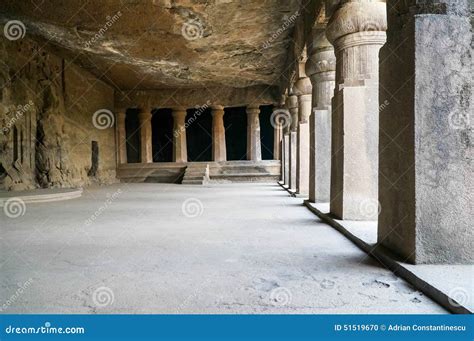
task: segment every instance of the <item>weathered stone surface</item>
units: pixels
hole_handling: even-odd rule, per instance
[[[115,179],[115,136],[113,128],[100,129],[96,127],[101,122],[93,120],[93,115],[96,111],[104,109],[113,109],[113,90],[108,86],[77,67],[44,51],[41,47],[25,39],[18,41],[0,40],[0,72],[2,83],[0,102],[0,188],[11,190],[21,190],[39,187],[70,187],[87,185],[93,182],[108,183]],[[97,171],[91,172],[91,141],[97,141],[99,150],[99,161]]]
[[[289,187],[290,185],[290,133],[288,132],[283,135],[283,177],[284,185]]]
[[[385,43],[386,15],[385,3],[365,1],[347,2],[340,5],[329,21],[326,33],[328,40],[334,45],[336,58],[336,87],[332,103],[332,124],[331,199],[330,206],[331,212],[341,219],[356,220],[376,220],[378,215],[378,119],[378,85],[379,49]]]
[[[389,27],[387,45],[381,49],[381,58],[384,62],[381,72],[380,102],[387,104],[380,113],[380,155],[379,192],[382,209],[379,219],[378,241],[412,263],[474,263],[473,196],[474,191],[473,160],[473,118],[472,50],[471,46],[472,34],[468,1],[437,3],[425,2],[409,8],[406,4],[389,1]],[[397,56],[391,52],[397,46]],[[423,15],[412,13],[414,9]]]
[[[76,2],[55,0],[47,1],[29,1],[3,0],[2,5],[2,20],[19,19],[26,25],[28,35],[45,42],[61,55],[74,58],[75,62],[89,70],[99,78],[121,89],[152,89],[174,87],[226,86],[239,88],[256,85],[277,85],[286,60],[290,34],[295,23],[293,16],[298,17],[299,1],[278,0],[248,1],[244,4],[239,0],[194,1],[190,0],[121,1],[113,0],[102,0],[99,7],[97,2]]]
[[[249,103],[253,103],[258,98],[258,105],[265,105],[277,103],[280,95],[278,87],[261,85],[243,88],[221,87],[205,87],[193,89],[180,89],[174,88],[170,89],[150,90],[122,91],[117,90],[115,94],[115,104],[116,108],[125,108],[136,107],[167,108],[181,107],[190,108],[206,105],[221,105],[227,107],[247,106]]]
[[[330,202],[331,154],[331,99],[334,93],[335,79],[336,59],[333,47],[326,38],[324,29],[317,27],[312,32],[309,46],[308,59],[306,65],[306,73],[310,78],[313,86],[312,97],[312,102],[313,112],[310,118],[310,155],[309,166],[310,170],[309,185],[309,200],[312,202]]]

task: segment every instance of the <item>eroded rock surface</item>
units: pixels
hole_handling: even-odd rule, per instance
[[[97,2],[73,1],[28,1],[6,0],[2,6],[6,9],[1,18],[3,22],[14,19],[22,20],[27,29],[27,34],[55,49],[60,55],[68,57],[110,84],[121,89],[153,89],[175,87],[199,88],[206,86],[246,87],[256,85],[277,85],[285,63],[292,29],[296,20],[300,16],[298,0],[269,0],[259,1],[219,0],[207,1],[185,0],[124,1],[108,0]]]
[[[87,185],[93,183],[109,183],[115,181],[115,138],[113,129],[98,129],[92,120],[94,112],[103,109],[113,109],[113,89],[72,64],[47,52],[36,43],[24,39],[20,41],[10,41],[3,39],[0,42],[0,79],[1,83],[0,102],[0,189],[15,190],[22,190],[40,187],[73,187]],[[99,157],[98,170],[91,173],[92,163],[91,149],[92,141],[97,141],[99,148]]]

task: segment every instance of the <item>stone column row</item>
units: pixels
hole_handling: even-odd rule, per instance
[[[261,152],[260,125],[259,117],[260,111],[259,106],[252,105],[247,108],[247,160],[260,161],[262,160]],[[186,119],[186,108],[174,108],[172,114],[174,120],[173,135],[173,162],[187,162]],[[224,106],[213,106],[211,113],[213,118],[212,125],[212,153],[214,161],[227,161],[224,119]],[[152,128],[151,121],[152,115],[151,110],[144,110],[138,113],[140,129],[139,128],[141,150],[140,151],[141,163],[153,163],[152,144]],[[127,163],[126,140],[126,130],[125,125],[126,115],[124,110],[117,113],[117,130],[118,160],[119,164]],[[276,129],[275,136],[275,144],[279,144],[279,136],[281,133],[281,129]],[[276,149],[279,155],[278,147]]]
[[[330,212],[339,219],[360,220],[378,220],[378,242],[406,260],[415,263],[472,263],[474,259],[474,231],[471,227],[473,177],[468,175],[472,169],[469,144],[464,141],[471,133],[472,92],[465,90],[472,88],[472,71],[469,57],[472,34],[470,27],[468,0],[442,1],[436,4],[419,4],[415,6],[390,0],[388,15],[390,29],[387,44],[381,49],[386,41],[386,4],[381,1],[358,0],[341,2],[333,12],[325,31],[317,27],[308,48],[307,74],[311,80],[313,113],[310,117],[310,174],[309,197],[312,202],[330,202]],[[294,189],[293,127],[283,135],[285,184]],[[304,91],[291,94],[299,94],[298,175],[296,187],[303,185],[301,181],[304,151],[302,127],[304,108],[301,101]],[[296,106],[290,95],[288,107],[295,118]],[[379,88],[379,64],[382,84]]]

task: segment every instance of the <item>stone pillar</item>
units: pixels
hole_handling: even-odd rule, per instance
[[[226,161],[226,141],[225,137],[224,116],[224,106],[214,106],[211,111],[213,119],[212,124],[212,153],[213,161]]]
[[[152,144],[152,132],[151,119],[152,117],[151,108],[147,108],[140,112],[138,116],[139,116],[140,131],[141,153],[141,163],[153,163]]]
[[[262,161],[261,152],[260,127],[259,117],[260,111],[259,106],[252,106],[247,107],[247,159],[254,161]]]
[[[304,71],[305,63],[300,63],[300,77],[295,84],[294,91],[298,98],[298,114],[297,137],[297,148],[296,193],[304,196],[308,194],[309,190],[309,165],[310,143],[310,131],[309,120],[312,109],[312,88],[311,83]]]
[[[378,215],[378,136],[379,132],[378,79],[379,50],[386,40],[386,3],[368,0],[344,2],[330,18],[326,31],[327,38],[335,46],[336,62],[336,81],[332,107],[332,147],[330,210],[337,218],[352,220],[376,220]]]
[[[386,45],[380,50],[380,137],[379,160],[379,198],[381,205],[378,228],[378,242],[400,256],[402,260],[414,263],[427,263],[472,264],[474,260],[474,232],[472,220],[474,209],[472,165],[473,107],[471,53],[472,30],[470,22],[469,4],[467,0],[454,1],[424,2],[409,7],[406,2],[388,1],[387,2],[389,28]]]
[[[312,39],[309,45],[308,52],[308,59],[306,65],[306,73],[310,78],[312,85],[312,103],[313,111],[310,117],[310,161],[309,192],[309,201],[314,203],[329,202],[330,198],[331,168],[331,100],[334,92],[335,80],[336,59],[333,47],[326,38],[324,30],[320,29],[314,29],[312,33]]]
[[[284,178],[283,176],[284,186],[285,186],[289,188],[290,184],[290,150],[289,152],[290,146],[290,125],[286,124],[283,128],[283,166]],[[286,101],[288,105],[289,100],[288,97]]]
[[[173,161],[183,163],[187,162],[187,149],[186,130],[185,121],[187,112],[185,108],[173,108],[172,115],[174,120],[173,137]]]
[[[296,187],[297,155],[297,140],[298,118],[298,97],[291,92],[290,96],[288,97],[289,101],[289,108],[291,120],[289,136],[289,189],[296,192]]]
[[[126,133],[126,110],[122,110],[116,113],[116,121],[117,123],[116,127],[117,139],[117,146],[118,164],[127,164]]]
[[[274,125],[274,138],[273,155],[273,159],[276,160],[281,160],[282,156],[281,147],[282,149],[282,124],[278,122]]]
[[[281,181],[285,184],[286,161],[287,159],[286,154],[287,150],[286,143],[287,139],[286,138],[286,133],[284,127],[282,130],[281,150]]]

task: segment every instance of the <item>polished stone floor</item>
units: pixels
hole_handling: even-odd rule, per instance
[[[276,184],[225,184],[205,187],[161,184],[118,184],[111,186],[85,189],[81,198],[61,202],[26,204],[24,215],[12,219],[0,212],[0,309],[5,313],[445,313],[445,310],[362,252],[336,230],[321,222],[301,204],[303,200],[292,198]]]

